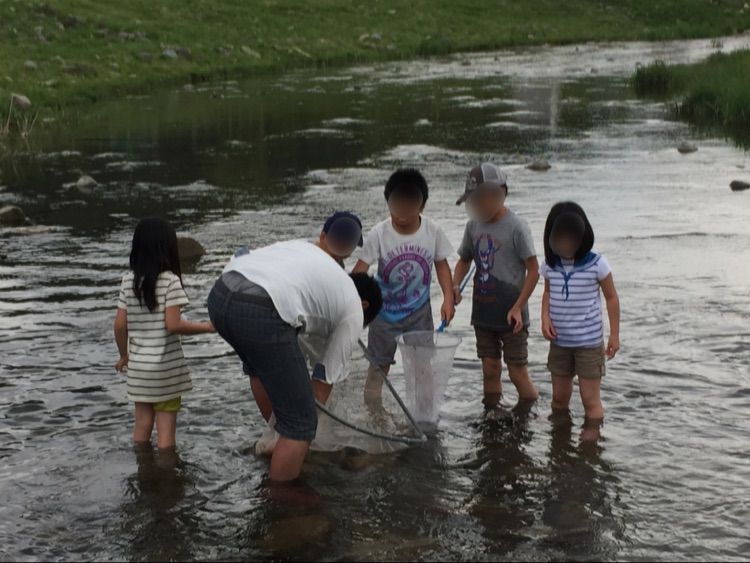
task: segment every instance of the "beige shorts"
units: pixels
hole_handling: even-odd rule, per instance
[[[501,359],[504,357],[506,365],[513,365],[524,366],[528,364],[528,329],[524,328],[521,332],[515,334],[511,331],[500,332],[486,329],[475,326],[476,341],[477,353],[479,358],[494,358]]]
[[[552,375],[556,376],[571,377],[577,376],[584,379],[599,379],[605,376],[606,371],[605,362],[605,351],[603,342],[599,347],[591,348],[563,348],[551,342],[547,366]]]

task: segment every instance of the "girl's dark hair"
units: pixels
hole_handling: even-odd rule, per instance
[[[401,196],[416,200],[421,197],[422,205],[426,204],[428,198],[429,192],[426,180],[422,174],[417,170],[413,168],[403,168],[395,171],[389,178],[385,186],[384,194],[386,201],[395,193]]]
[[[550,244],[550,239],[555,223],[560,216],[570,214],[576,215],[583,220],[584,230],[580,245],[575,255],[575,259],[579,260],[586,256],[592,249],[594,244],[595,239],[593,229],[583,209],[576,203],[571,201],[556,203],[550,211],[547,218],[544,231],[544,248],[546,264],[550,267],[554,267],[560,258],[553,251]]]
[[[134,273],[133,290],[140,304],[145,304],[149,311],[154,312],[158,309],[156,294],[156,286],[159,275],[163,272],[170,271],[179,277],[181,282],[181,272],[176,232],[170,223],[158,217],[141,219],[134,232],[130,257],[130,268]]]
[[[364,322],[365,326],[369,325],[377,316],[381,309],[383,303],[381,290],[376,280],[371,276],[363,272],[350,274],[350,276],[354,283],[360,297],[361,301],[366,301],[370,304],[364,311]]]

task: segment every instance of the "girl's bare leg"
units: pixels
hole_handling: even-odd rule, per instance
[[[176,426],[177,412],[157,412],[156,415],[157,439],[157,443],[159,450],[170,448],[174,448],[176,444]]]
[[[552,408],[553,412],[558,411],[568,411],[573,391],[573,377],[552,374],[553,391]]]
[[[604,411],[600,396],[601,382],[601,378],[593,379],[587,379],[579,378],[579,388],[587,420],[592,421],[603,420],[604,416]]]
[[[154,423],[155,413],[152,404],[149,403],[135,402],[135,422],[133,436],[133,441],[136,443],[141,443],[150,442]]]

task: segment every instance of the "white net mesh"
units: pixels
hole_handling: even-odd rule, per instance
[[[424,331],[417,331],[404,334],[398,338],[398,344],[402,359],[405,385],[404,402],[419,426],[427,433],[435,430],[444,398],[446,386],[451,373],[456,350],[461,341],[461,337],[442,332]]]

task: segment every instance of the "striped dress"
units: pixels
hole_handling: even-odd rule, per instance
[[[549,282],[550,316],[552,323],[557,332],[557,338],[554,342],[557,346],[568,348],[595,348],[600,346],[604,340],[600,284],[612,271],[606,259],[601,255],[592,252],[578,262],[560,261],[552,269],[544,262],[540,269],[540,275]]]
[[[157,309],[153,314],[144,304],[140,305],[133,289],[133,273],[129,272],[123,278],[117,307],[127,312],[128,341],[128,353],[127,390],[129,399],[138,402],[155,403],[173,399],[192,389],[190,374],[184,357],[179,334],[170,334],[166,329],[165,314],[166,308],[172,306],[186,306],[189,301],[178,276],[170,272],[162,272],[159,276],[156,287]]]

